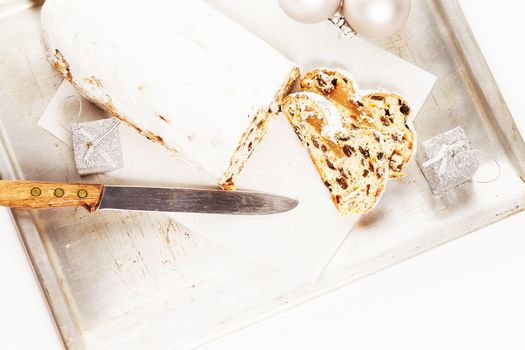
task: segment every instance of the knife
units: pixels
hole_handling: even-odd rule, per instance
[[[107,209],[139,211],[182,212],[239,215],[267,215],[290,211],[298,205],[298,201],[282,196],[264,193],[237,191],[150,187],[114,186],[95,184],[56,183],[48,182],[12,181],[2,180],[0,184],[0,206],[22,209],[46,209],[60,207],[85,207],[91,212]]]

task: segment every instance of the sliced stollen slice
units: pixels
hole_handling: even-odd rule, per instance
[[[384,190],[388,176],[388,161],[384,153],[384,140],[380,133],[365,129],[348,129],[343,126],[341,114],[334,104],[318,94],[306,92],[301,92],[287,96],[283,102],[282,110],[291,124],[300,140],[307,149],[318,171],[323,182],[330,192],[331,197],[339,212],[344,215],[351,213],[366,213],[372,210],[379,200]]]
[[[43,5],[41,18],[44,42],[48,57],[52,64],[82,95],[125,123],[150,140],[161,145],[207,174],[224,188],[232,188],[237,176],[259,142],[265,134],[269,120],[274,113],[271,106],[280,104],[299,75],[298,68],[273,48],[202,1],[140,0],[131,1],[123,0],[47,0]]]
[[[323,68],[318,68],[306,74],[300,83],[302,91],[314,92],[322,95],[335,104],[342,114],[344,127],[358,129],[375,129],[385,136],[386,147],[385,154],[389,160],[390,174],[391,179],[404,176],[403,171],[413,155],[415,148],[415,141],[416,135],[409,119],[411,109],[406,101],[397,94],[385,92],[376,92],[361,94],[355,82],[347,72]]]

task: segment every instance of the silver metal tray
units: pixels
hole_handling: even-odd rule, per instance
[[[440,197],[432,196],[418,168],[414,164],[408,171],[410,176],[388,194],[377,211],[363,219],[351,233],[317,284],[300,283],[285,275],[248,261],[217,246],[160,214],[103,213],[88,215],[81,210],[53,210],[39,213],[15,209],[13,216],[65,345],[69,349],[88,349],[191,348],[337,288],[523,210],[525,203],[525,145],[476,44],[456,0],[422,0],[414,2],[413,15],[401,34],[375,43],[438,76],[438,82],[415,124],[422,140],[460,124],[465,127],[475,148],[489,153],[501,164],[502,176],[492,184],[469,184]],[[35,124],[62,80],[45,60],[39,34],[39,1],[21,0],[0,0],[0,95],[1,177],[38,180],[79,181],[70,150]],[[104,180],[96,177],[86,181]]]

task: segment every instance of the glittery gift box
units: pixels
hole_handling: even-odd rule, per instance
[[[474,152],[468,152],[472,150],[471,143],[462,127],[456,127],[422,143],[419,148],[417,158],[417,162],[427,181],[431,189],[434,194],[440,194],[463,183],[470,181],[476,172],[479,166],[479,162]]]
[[[119,131],[118,127],[120,123],[116,118],[106,119],[88,122],[80,122],[72,127],[73,146],[76,165],[78,171],[80,175],[87,175],[104,173],[118,169],[123,166],[123,162]]]

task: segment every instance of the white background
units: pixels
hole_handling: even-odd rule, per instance
[[[204,350],[259,349],[441,349],[525,349],[525,212],[505,221],[389,269],[309,303],[206,346]],[[61,346],[18,237],[11,224],[7,210],[0,210],[0,349],[61,349]],[[525,116],[520,104],[523,98],[523,82],[525,78],[524,19],[525,3],[514,0],[485,1],[473,0],[461,0],[468,18],[511,110],[524,131]]]

